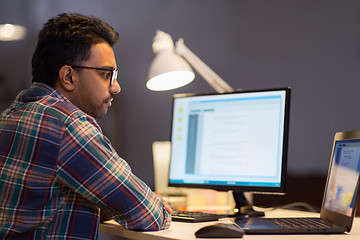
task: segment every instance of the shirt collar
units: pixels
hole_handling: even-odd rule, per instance
[[[45,95],[49,95],[52,97],[68,102],[70,102],[66,97],[57,90],[50,86],[44,83],[38,82],[34,82],[31,87],[30,90],[31,90],[43,93]]]

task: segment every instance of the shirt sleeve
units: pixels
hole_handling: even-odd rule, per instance
[[[100,207],[116,221],[128,229],[137,230],[157,230],[169,228],[170,223],[170,215],[165,209],[161,201],[151,190],[146,184],[133,174],[127,162],[118,156],[108,140],[102,133],[100,128],[92,118],[88,116],[84,116],[70,120],[65,128],[61,142],[59,154],[57,177],[61,183],[87,199]]]

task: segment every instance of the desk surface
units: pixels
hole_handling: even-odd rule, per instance
[[[214,223],[215,222],[190,223],[172,222],[170,228],[166,230],[151,232],[138,232],[127,230],[122,227],[113,221],[109,221],[100,225],[100,232],[106,233],[115,236],[119,236],[131,239],[140,239],[153,240],[158,239],[162,240],[177,239],[196,239],[194,233],[201,227]],[[304,236],[311,237],[311,239],[321,239],[326,240],[337,239],[335,240],[344,239],[360,239],[360,218],[355,218],[352,229],[350,233],[329,235],[321,234],[292,235],[246,235],[242,238],[247,239],[258,240],[262,239],[273,240],[279,240],[283,239],[290,240],[303,240]],[[318,217],[320,214],[286,210],[266,211],[266,217]],[[220,222],[231,222],[231,219],[221,219]]]

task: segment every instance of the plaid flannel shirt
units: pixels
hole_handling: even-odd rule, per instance
[[[166,211],[159,198],[155,196],[148,186],[134,175],[126,162],[120,158],[107,139],[94,119],[80,110],[72,104],[60,93],[47,85],[35,82],[31,88],[20,93],[15,100],[0,116],[0,239],[96,239],[98,235],[100,208],[127,229],[140,230],[158,230],[168,228],[170,223],[170,216]]]

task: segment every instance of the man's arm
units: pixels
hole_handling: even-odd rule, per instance
[[[96,123],[91,118],[83,117],[74,121],[70,122],[64,132],[59,155],[59,167],[57,173],[58,179],[64,184],[90,201],[95,203],[115,220],[128,229],[145,230],[158,230],[168,228],[170,223],[170,209],[167,204],[164,205],[163,200],[160,196],[151,191],[147,185],[133,174],[129,166],[126,161],[120,158],[109,142],[102,134]]]

